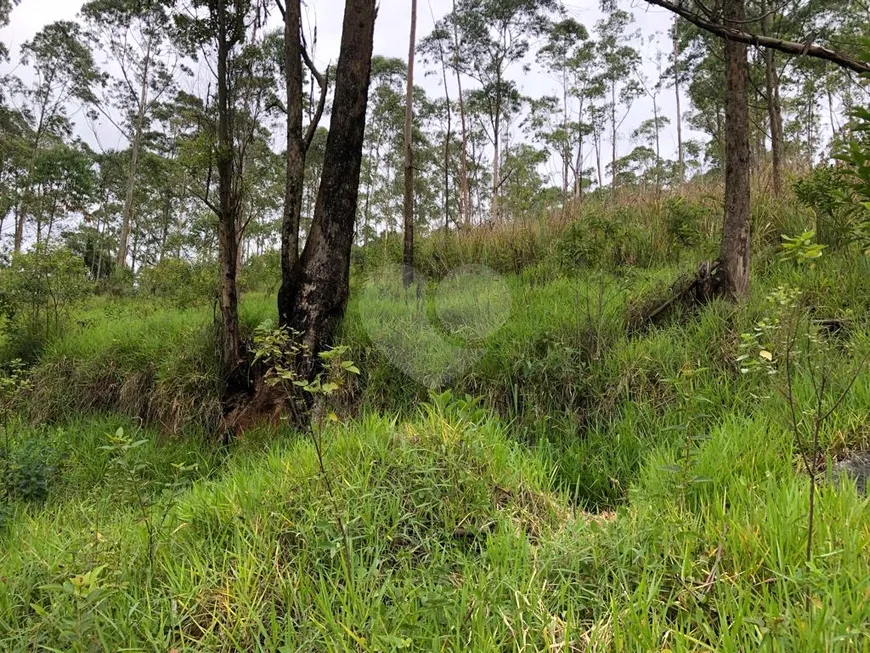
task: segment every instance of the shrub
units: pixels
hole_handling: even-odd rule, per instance
[[[84,262],[65,248],[50,249],[40,246],[27,253],[14,254],[9,267],[0,272],[0,302],[6,314],[7,358],[36,359],[46,342],[60,334],[71,309],[87,295],[92,289]]]
[[[156,265],[142,270],[139,281],[141,291],[149,295],[171,299],[179,306],[187,306],[214,299],[217,295],[217,284],[218,276],[214,265],[207,263],[195,263],[175,258],[165,258]]]

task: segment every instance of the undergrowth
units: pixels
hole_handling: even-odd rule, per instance
[[[679,306],[646,331],[627,328],[628,307],[666,295],[673,279],[714,256],[720,212],[713,190],[695,186],[686,196],[582,207],[529,224],[487,226],[456,235],[432,234],[417,250],[420,275],[413,291],[378,283],[373,273],[399,253],[388,237],[356,257],[351,302],[338,338],[362,374],[345,412],[318,424],[317,436],[262,426],[219,448],[213,436],[223,414],[210,304],[180,308],[160,300],[92,298],[78,308],[61,336],[47,342],[20,393],[17,415],[4,404],[3,480],[0,537],[0,650],[309,651],[866,650],[870,639],[870,503],[849,484],[826,483],[830,463],[870,447],[870,371],[863,370],[850,388],[848,374],[870,349],[870,259],[833,240],[820,258],[782,256],[781,235],[807,235],[813,217],[793,204],[759,196],[753,216],[752,300],[742,305]],[[779,393],[783,376],[780,319],[790,297],[823,340],[831,392],[849,391],[819,432],[819,480],[811,563],[806,556],[809,483],[792,427],[791,402]],[[245,337],[275,317],[272,295],[249,292],[242,304]],[[810,412],[817,378],[797,354],[790,389],[798,410]],[[500,276],[479,273],[456,277],[457,266],[483,264]]]

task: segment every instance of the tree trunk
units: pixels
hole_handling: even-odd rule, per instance
[[[611,188],[615,191],[617,184],[617,133],[616,110],[616,81],[611,83],[611,118],[612,140]]]
[[[735,300],[745,299],[749,293],[750,239],[750,162],[747,45],[736,41],[726,40],[725,47],[726,80],[725,107],[726,156],[725,167],[725,210],[720,258],[723,280],[723,290]],[[743,25],[745,20],[744,0],[724,0],[724,15],[726,22],[738,26]]]
[[[145,115],[147,108],[147,95],[149,83],[148,77],[150,65],[153,36],[153,31],[149,37],[143,68],[143,74],[136,120],[131,148],[131,157],[123,215],[123,220],[116,260],[117,267],[123,268],[126,264],[128,241],[131,231],[134,208],[136,176],[143,132]]]
[[[461,125],[461,135],[462,145],[460,153],[460,221],[467,225],[471,223],[472,208],[468,175],[468,162],[467,157],[468,147],[466,118],[460,71],[458,27],[454,19],[453,25],[454,51],[455,55],[454,66],[457,84],[458,99]],[[456,15],[456,2],[453,0],[453,14]]]
[[[673,40],[674,51],[673,55],[675,100],[676,104],[676,129],[678,152],[678,179],[681,184],[685,179],[685,163],[682,136],[681,100],[680,96],[679,77],[679,43],[677,27],[679,18],[675,18],[673,30],[674,31]]]
[[[235,192],[232,111],[230,103],[229,57],[232,45],[227,20],[226,0],[217,0],[218,41],[217,45],[218,109],[218,139],[217,166],[219,185],[218,230],[220,275],[221,345],[224,370],[229,377],[237,367],[240,359],[240,341],[238,311],[237,270],[237,254],[238,242],[236,231],[239,203]]]
[[[406,97],[404,135],[404,203],[403,207],[404,221],[403,278],[405,287],[410,286],[413,281],[414,247],[414,178],[413,155],[413,77],[415,52],[417,0],[411,0],[410,38],[406,85]]]
[[[293,271],[299,256],[299,232],[302,206],[305,160],[303,133],[303,108],[302,103],[303,87],[302,59],[300,38],[301,32],[301,0],[287,0],[284,18],[284,50],[287,128],[285,193],[281,234],[281,285],[278,295],[279,325],[288,326],[291,307],[289,293]]]
[[[500,141],[499,137],[500,127],[500,103],[496,100],[497,112],[493,124],[493,142],[494,150],[492,170],[492,185],[491,210],[491,217],[493,221],[497,220],[499,213],[498,195],[500,184],[499,178],[500,176]]]
[[[20,200],[16,204],[14,217],[15,223],[15,231],[13,249],[14,253],[20,253],[23,241],[23,237],[25,218],[25,212],[22,210]]]
[[[302,340],[314,356],[329,344],[346,308],[349,291],[349,271],[360,174],[376,12],[376,0],[346,0],[340,51],[338,62],[331,123],[325,147],[323,171],[310,233],[293,273],[288,295],[292,300],[289,324],[302,334]]]

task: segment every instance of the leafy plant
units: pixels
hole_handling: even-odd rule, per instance
[[[41,245],[30,252],[12,255],[10,266],[0,272],[0,292],[6,312],[8,336],[18,356],[32,358],[38,353],[44,343],[61,332],[70,310],[92,290],[84,262],[65,248],[47,248]]]
[[[782,237],[783,242],[781,246],[780,260],[785,261],[793,261],[812,269],[815,265],[816,260],[820,258],[826,246],[813,241],[815,237],[815,230],[808,230],[794,237],[790,237],[783,234]]]
[[[685,508],[688,490],[695,485],[708,482],[708,478],[692,472],[700,444],[710,438],[706,431],[697,429],[694,422],[707,416],[702,412],[698,412],[699,407],[712,403],[710,399],[701,393],[695,382],[696,377],[707,370],[702,367],[694,367],[687,364],[682,367],[678,375],[666,380],[677,392],[680,398],[679,412],[686,418],[684,422],[672,428],[683,433],[679,460],[674,464],[665,466],[663,470],[673,475],[679,495],[680,507]]]
[[[269,322],[259,326],[254,336],[255,355],[254,362],[263,361],[267,366],[264,380],[267,385],[280,389],[289,403],[299,405],[298,390],[305,392],[314,400],[310,430],[319,469],[335,512],[336,519],[343,543],[343,553],[348,582],[352,583],[352,558],[350,540],[336,497],[334,486],[324,464],[324,426],[327,421],[339,422],[336,412],[328,412],[330,399],[346,384],[350,375],[359,375],[360,371],[353,361],[344,358],[350,347],[341,345],[319,352],[317,361],[312,361],[309,347],[301,342],[298,333],[286,327],[273,328]]]
[[[172,463],[174,474],[171,481],[163,483],[156,483],[151,479],[150,464],[145,457],[138,455],[148,442],[147,438],[136,440],[120,426],[114,433],[108,436],[109,442],[99,448],[109,453],[109,477],[117,489],[116,498],[122,501],[132,501],[140,515],[140,519],[146,530],[149,570],[153,570],[154,554],[158,536],[162,533],[169,513],[179,494],[189,483],[189,478],[197,469],[197,464]]]

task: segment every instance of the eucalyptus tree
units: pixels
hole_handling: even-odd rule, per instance
[[[394,216],[400,215],[399,194],[399,173],[403,160],[401,141],[404,124],[404,104],[402,96],[402,88],[407,72],[406,63],[400,59],[376,55],[372,58],[371,71],[370,108],[365,130],[365,153],[363,165],[365,195],[359,210],[362,220],[362,230],[364,245],[380,225],[389,232],[397,227]]]
[[[136,177],[144,137],[150,125],[152,107],[175,86],[175,76],[178,58],[172,53],[169,35],[169,14],[164,0],[91,0],[82,7],[81,13],[86,29],[87,36],[94,48],[105,56],[107,67],[106,82],[94,105],[107,121],[114,126],[130,145],[130,156],[123,216],[116,254],[116,263],[120,268],[126,265],[129,239],[135,212],[135,195]]]
[[[694,25],[725,40],[725,121],[726,141],[725,212],[719,262],[721,271],[720,289],[735,299],[744,299],[749,293],[750,240],[749,151],[749,125],[747,44],[772,49],[792,55],[808,56],[834,63],[843,68],[867,75],[870,71],[870,62],[862,61],[859,57],[814,43],[812,37],[803,43],[752,32],[747,16],[744,0],[723,0],[721,20],[702,5],[697,8],[676,4],[668,0],[646,0],[651,4],[661,6],[675,13]]]
[[[414,93],[413,78],[416,43],[417,0],[411,0],[411,11],[409,35],[409,52],[407,65],[403,139],[404,161],[404,190],[403,213],[404,222],[403,229],[403,281],[406,287],[410,286],[413,280],[414,248],[414,160],[413,137],[413,97]]]
[[[75,101],[85,104],[93,103],[94,87],[101,82],[91,51],[83,42],[81,28],[76,22],[61,21],[47,25],[21,47],[21,62],[33,72],[30,84],[16,83],[13,92],[27,131],[26,139],[30,156],[19,199],[20,205],[16,219],[14,251],[20,251],[23,243],[25,223],[34,216],[28,216],[28,209],[40,205],[33,197],[38,180],[34,175],[34,167],[43,149],[56,146],[72,134],[69,111]]]
[[[461,59],[454,62],[456,67],[479,83],[478,102],[488,123],[488,131],[493,149],[490,210],[493,217],[499,216],[498,199],[499,189],[503,181],[500,171],[504,123],[517,104],[518,90],[515,83],[508,77],[509,69],[523,60],[530,48],[530,39],[543,32],[546,27],[546,17],[557,10],[556,0],[459,0],[451,13],[443,21],[456,32],[455,42],[461,43],[461,48],[456,48],[457,55],[461,54]]]
[[[286,323],[289,305],[285,298],[291,283],[291,276],[299,256],[300,225],[302,220],[303,196],[305,191],[306,159],[325,107],[329,84],[329,68],[323,74],[315,66],[307,49],[302,23],[301,0],[286,0],[286,5],[279,0],[275,0],[283,19],[283,29],[281,67],[284,75],[278,76],[284,87],[284,114],[286,118],[286,135],[284,201],[281,225],[281,285],[278,302],[282,323]],[[311,74],[312,82],[312,97],[309,103],[308,126],[303,126],[305,95],[303,91],[304,80],[303,61]],[[316,80],[320,90],[316,105],[313,100],[313,84]]]
[[[93,159],[80,143],[70,145],[59,143],[52,147],[44,148],[37,152],[28,176],[29,191],[25,199],[24,209],[32,218],[35,224],[35,243],[37,247],[46,244],[50,241],[54,228],[72,215],[86,211],[91,201],[94,189]]]
[[[561,127],[557,130],[551,130],[545,139],[555,146],[561,160],[563,198],[567,201],[569,194],[570,174],[573,168],[575,181],[577,177],[577,166],[574,160],[574,144],[577,143],[577,158],[582,158],[582,141],[584,133],[584,126],[580,121],[588,94],[590,79],[589,71],[593,63],[591,59],[594,52],[587,29],[573,18],[567,18],[554,23],[548,28],[545,43],[537,53],[537,60],[558,79],[561,89]],[[577,111],[578,121],[571,121],[574,113],[573,101],[575,97],[579,104]]]
[[[312,225],[302,253],[294,268],[290,284],[280,301],[288,310],[279,309],[279,315],[283,315],[286,324],[300,333],[302,341],[315,356],[329,344],[345,311],[349,294],[350,255],[353,242],[371,68],[375,18],[377,13],[375,0],[346,0],[339,57],[336,68],[334,98],[330,126],[325,145],[323,167]]]
[[[274,81],[271,67],[265,59],[262,44],[266,14],[265,7],[254,0],[193,0],[188,6],[174,13],[176,35],[190,56],[200,56],[208,62],[216,87],[216,95],[206,97],[199,143],[207,168],[206,181],[195,195],[216,215],[219,252],[222,363],[227,376],[235,376],[240,370],[241,352],[239,327],[237,282],[240,242],[244,229],[245,172],[247,147],[255,139],[260,121],[270,106]],[[210,185],[213,170],[217,176],[217,198]]]
[[[620,126],[627,116],[634,100],[643,92],[636,80],[635,71],[639,68],[641,60],[638,51],[629,44],[633,34],[628,31],[633,21],[631,14],[622,10],[616,9],[609,13],[605,19],[598,21],[595,27],[597,37],[597,47],[603,66],[599,78],[609,91],[609,100],[607,104],[610,120],[612,154],[611,159],[611,177],[614,181],[618,174],[618,132]],[[626,107],[624,114],[618,119],[617,108],[620,103]]]

